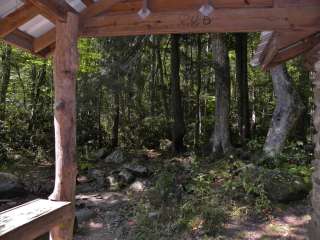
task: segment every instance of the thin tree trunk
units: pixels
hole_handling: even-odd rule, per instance
[[[294,88],[292,80],[290,76],[289,76],[285,67],[281,65],[272,68],[271,71],[275,97],[276,97],[276,107],[274,111],[271,123],[263,151],[268,156],[273,157],[280,153],[284,146],[290,132],[294,127],[304,108],[300,98]]]
[[[6,45],[4,45],[2,55],[2,74],[1,83],[0,102],[0,120],[3,121],[5,120],[6,104],[6,98],[9,84],[10,80],[11,70],[11,61],[12,49],[10,46]]]
[[[202,49],[201,37],[200,33],[197,37],[197,52],[198,50],[197,57],[197,82],[196,101],[197,101],[196,106],[196,115],[195,134],[195,148],[198,152],[200,144],[201,122],[201,98],[200,100],[201,92],[201,88],[202,88],[201,84],[202,78],[201,73]]]
[[[185,133],[185,129],[184,116],[181,97],[180,82],[180,75],[179,77],[180,69],[180,46],[179,41],[180,35],[172,35],[171,40],[171,69],[172,73],[171,80],[171,85],[172,111],[174,123],[173,122],[172,130],[174,150],[176,153],[180,153],[184,151],[184,145],[183,140]]]
[[[239,99],[238,103],[239,119],[239,126],[240,136],[243,144],[250,136],[250,115],[249,104],[248,81],[248,70],[247,47],[247,33],[236,33],[236,66],[238,85]]]
[[[215,72],[215,90],[216,94],[215,113],[215,120],[214,131],[211,138],[212,146],[212,154],[222,154],[226,153],[230,150],[231,146],[230,135],[229,120],[230,102],[230,68],[229,61],[228,52],[227,48],[225,44],[225,34],[217,33],[212,35],[212,39],[214,60],[213,64]]]
[[[169,105],[167,99],[166,86],[164,80],[164,74],[162,58],[161,53],[161,43],[160,39],[158,39],[157,44],[156,54],[157,56],[157,65],[159,69],[159,78],[161,86],[161,95],[164,109],[167,120],[168,119],[170,115]]]
[[[112,144],[112,148],[116,148],[118,145],[119,134],[119,130],[120,112],[120,98],[119,93],[115,92],[114,95],[114,102],[115,106],[113,122],[112,135],[112,141],[111,139]]]

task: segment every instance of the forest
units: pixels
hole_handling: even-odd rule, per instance
[[[304,68],[302,56],[266,71],[249,64],[260,41],[260,33],[216,33],[211,34],[182,34],[103,38],[88,38],[79,40],[80,66],[77,78],[77,160],[78,166],[76,208],[76,239],[142,239],[306,239],[306,225],[310,219],[310,199],[313,152],[313,137],[314,131],[312,123],[313,106],[312,84],[313,74]],[[52,60],[39,58],[1,42],[0,50],[0,209],[4,210],[28,199],[39,197],[47,198],[53,189],[54,175],[54,99]]]

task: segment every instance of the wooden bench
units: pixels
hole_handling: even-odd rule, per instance
[[[0,240],[31,240],[36,238],[50,231],[54,227],[68,220],[72,215],[73,209],[71,203],[67,202],[62,202],[40,199],[35,200],[16,207],[9,209],[0,213]]]

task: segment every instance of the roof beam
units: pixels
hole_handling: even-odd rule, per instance
[[[17,28],[33,18],[38,14],[38,10],[33,6],[29,4],[24,4],[24,5],[14,12],[10,14],[6,17],[4,19],[0,19],[0,27],[1,25],[0,32],[0,37],[3,37],[9,34],[17,29]]]
[[[17,46],[15,47],[21,48],[30,52],[33,53],[33,37],[19,30],[15,30],[15,31],[11,33],[4,37],[4,40],[12,45]]]
[[[82,12],[80,16],[80,19],[84,18],[85,19],[92,16],[95,16],[101,13],[106,11],[116,4],[125,0],[102,0],[98,2],[90,5],[87,9]],[[52,29],[52,30],[40,37],[35,39],[34,44],[34,50],[35,52],[39,52],[51,45],[55,42],[55,29]],[[94,2],[91,0],[87,1],[85,1],[85,3],[90,2]]]
[[[221,32],[247,32],[268,31],[272,30],[281,31],[291,31],[320,30],[320,26],[317,22],[319,18],[320,7],[294,7],[290,8],[252,8],[230,9],[216,9],[211,17],[204,17],[196,10],[190,10],[175,12],[154,12],[143,21],[136,13],[112,15],[110,14],[87,19],[85,20],[82,32],[82,36],[124,36],[133,35],[156,34],[181,33]]]
[[[270,64],[270,66],[272,66],[288,60],[293,58],[311,49],[315,46],[320,43],[320,32],[318,33],[313,35],[294,44],[288,47],[279,50],[279,51]]]
[[[56,31],[54,28],[47,33],[43,35],[38,38],[35,38],[34,42],[33,43],[33,48],[36,53],[41,51],[49,46],[55,42],[55,39]]]
[[[40,12],[44,15],[50,16],[56,21],[66,21],[67,12],[71,12],[76,13],[76,11],[67,3],[63,0],[26,0],[31,3],[40,10]]]
[[[84,19],[96,16],[108,10],[114,6],[116,4],[120,2],[124,2],[126,0],[100,0],[100,1],[94,4],[93,4],[82,12],[81,15],[81,19]]]
[[[82,0],[83,3],[88,7],[95,3],[93,0]]]

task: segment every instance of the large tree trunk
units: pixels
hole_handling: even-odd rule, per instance
[[[302,112],[304,108],[299,96],[294,88],[292,80],[290,76],[289,76],[285,67],[281,65],[272,68],[271,71],[275,97],[276,97],[276,107],[274,111],[271,123],[263,151],[268,157],[273,157],[280,153],[290,132],[295,125]]]
[[[238,85],[239,99],[238,103],[239,119],[239,126],[240,136],[243,142],[250,138],[250,114],[249,105],[248,82],[248,72],[247,49],[247,33],[236,33],[236,63],[237,77]]]
[[[6,97],[10,79],[11,67],[11,58],[12,50],[10,46],[8,45],[4,45],[2,55],[2,71],[1,75],[2,75],[1,79],[0,100],[0,120],[3,121],[5,120],[6,104]]]
[[[230,150],[231,146],[230,137],[229,118],[230,104],[230,70],[228,52],[225,42],[225,34],[217,33],[212,35],[212,40],[214,60],[213,64],[215,72],[215,90],[216,98],[215,109],[215,120],[214,131],[211,138],[212,146],[212,154],[222,154],[226,153]]]
[[[56,47],[54,57],[54,78],[55,100],[54,118],[55,136],[56,170],[54,191],[48,199],[55,201],[66,201],[71,202],[75,208],[75,195],[77,168],[76,159],[76,76],[79,60],[77,48],[79,17],[72,13],[68,13],[67,22],[56,22]],[[49,233],[52,240],[73,240],[74,210],[68,221],[67,221],[56,227]]]
[[[172,128],[174,151],[177,153],[181,153],[184,149],[184,145],[183,140],[185,133],[185,127],[183,110],[182,105],[180,85],[180,75],[179,77],[180,69],[180,46],[179,41],[180,35],[172,35],[171,42],[171,69],[172,73],[171,80],[172,116],[174,121]]]
[[[312,197],[311,199],[313,208],[312,219],[309,226],[309,234],[310,240],[318,240],[320,235],[320,44],[310,51],[306,58],[307,60],[311,59],[315,72],[316,70],[315,78],[313,83],[314,87],[313,89],[314,93],[314,102],[315,108],[313,116],[313,121],[315,129],[314,142],[315,145],[314,154],[315,159],[313,163],[314,167],[314,172],[312,178],[313,182],[313,186]]]

